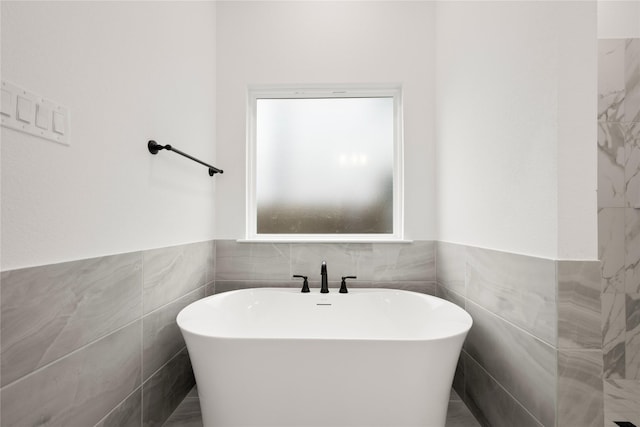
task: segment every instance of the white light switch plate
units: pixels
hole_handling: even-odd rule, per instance
[[[51,119],[52,113],[51,109],[47,106],[42,104],[38,104],[36,110],[36,121],[35,123],[38,128],[45,130],[49,130],[51,127]]]
[[[12,103],[13,99],[12,93],[8,90],[2,89],[0,95],[1,105],[0,114],[4,116],[11,117],[15,114],[15,108]]]
[[[49,100],[45,99],[14,84],[2,80],[1,84],[2,106],[0,117],[2,126],[66,145],[70,145],[69,132],[69,113],[68,109]]]
[[[35,99],[34,99],[26,94],[18,94],[17,99],[17,119],[22,122],[28,124],[34,123],[35,119]]]

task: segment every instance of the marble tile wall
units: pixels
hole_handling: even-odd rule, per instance
[[[215,242],[206,242],[1,272],[0,283],[2,299],[0,303],[0,384],[0,424],[10,426],[28,425],[51,426],[160,426],[195,383],[183,340],[175,322],[178,311],[191,302],[202,297],[212,288],[215,260]]]
[[[557,261],[441,242],[436,242],[437,295],[464,307],[474,317],[474,324],[465,343],[454,386],[465,402],[485,425],[504,426],[599,427],[603,425],[602,351],[600,321],[600,262],[586,261]]]
[[[439,242],[425,241],[397,244],[359,243],[343,244],[245,243],[223,240],[2,272],[1,322],[2,423],[8,425],[68,425],[79,421],[87,426],[160,426],[194,383],[183,341],[175,323],[175,316],[182,307],[206,295],[245,287],[268,286],[301,286],[292,274],[309,275],[311,287],[319,287],[321,260],[327,260],[331,287],[337,287],[342,275],[357,275],[352,287],[393,287],[439,295],[466,308],[476,321],[464,349],[453,385],[481,422],[489,425],[576,426],[602,426],[602,384],[600,375],[603,365],[600,325],[600,275],[599,263],[555,261]],[[628,384],[621,378],[604,385],[609,394],[616,397],[616,411],[628,414],[634,406],[626,402]],[[636,313],[638,300],[631,297],[620,300],[614,293],[609,310],[624,304],[624,311]],[[630,324],[639,329],[638,314],[632,315]]]
[[[605,399],[605,426],[615,426],[614,421],[626,420],[640,426],[640,404],[637,397],[640,389],[640,39],[604,39],[598,41],[598,218],[599,258],[602,262],[601,285],[603,371]]]
[[[250,287],[288,286],[295,287],[301,286],[301,279],[292,279],[293,274],[308,276],[310,287],[320,287],[320,267],[323,260],[327,262],[329,287],[339,287],[342,276],[357,275],[357,279],[348,281],[350,287],[390,287],[411,290],[435,295],[435,263],[434,241],[417,241],[410,243],[260,243],[238,242],[234,240],[217,240],[216,248],[215,293]]]

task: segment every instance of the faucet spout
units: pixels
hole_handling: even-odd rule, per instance
[[[327,266],[326,261],[323,261],[321,267],[321,293],[329,293],[328,285],[327,270]]]

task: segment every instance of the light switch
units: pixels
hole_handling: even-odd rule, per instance
[[[51,109],[46,107],[41,104],[36,104],[36,116],[35,125],[39,128],[44,130],[48,130],[50,126],[51,118]]]
[[[17,96],[17,119],[25,123],[32,123],[34,115],[34,103],[29,99],[25,98],[21,96]]]
[[[10,82],[2,80],[0,83],[2,107],[0,111],[0,126],[67,146],[70,146],[70,114],[69,109],[53,101]]]
[[[1,107],[0,114],[9,117],[13,117],[12,104],[12,93],[7,90],[3,89],[2,88],[0,96],[1,102]]]
[[[54,110],[53,115],[53,131],[58,134],[63,135],[65,134],[65,119],[64,115]]]

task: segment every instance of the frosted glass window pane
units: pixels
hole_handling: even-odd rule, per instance
[[[366,98],[268,99],[258,99],[256,107],[256,174],[257,232],[261,234],[362,234],[393,233],[394,102],[392,97]]]

